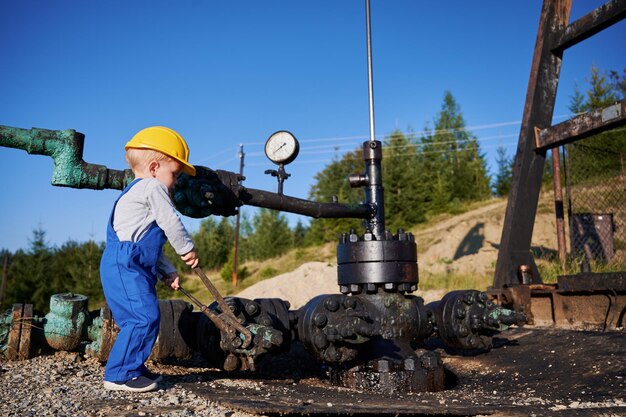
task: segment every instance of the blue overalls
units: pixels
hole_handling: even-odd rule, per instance
[[[149,356],[158,334],[160,319],[160,311],[156,293],[157,271],[157,262],[167,239],[164,232],[155,222],[149,228],[146,234],[137,242],[120,241],[113,227],[114,210],[119,199],[141,179],[136,179],[125,188],[113,207],[107,229],[107,244],[101,259],[100,271],[102,284],[107,303],[120,330],[109,356],[105,369],[104,381],[123,382],[143,374],[146,370],[144,363]]]

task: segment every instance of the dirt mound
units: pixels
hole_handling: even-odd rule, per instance
[[[506,201],[499,200],[493,203],[463,214],[444,220],[426,228],[413,232],[418,246],[418,262],[421,275],[450,273],[463,275],[478,274],[482,276],[493,275],[503,226]],[[258,283],[240,292],[237,296],[248,298],[258,298],[275,297],[290,301],[293,310],[299,308],[316,295],[338,293],[336,264],[323,262],[311,262],[302,265],[293,271]],[[547,253],[556,251],[556,228],[554,215],[548,206],[550,202],[549,197],[542,199],[536,218],[532,242],[533,249]],[[439,299],[444,293],[443,289],[433,291],[419,291],[415,294],[424,298],[426,303]]]
[[[259,298],[278,298],[289,301],[293,310],[301,307],[314,297],[321,294],[332,294],[340,292],[337,282],[337,265],[321,262],[310,262],[302,265],[295,270],[260,282],[240,292],[236,296],[250,299]],[[444,290],[426,291],[418,291],[415,295],[422,297],[426,303],[439,299],[443,296]]]
[[[414,233],[418,248],[418,259],[420,271],[436,274],[446,273],[492,275],[494,270],[500,243],[507,201],[501,200],[475,210],[448,219]],[[549,205],[551,200],[547,197],[542,199],[535,221],[531,246],[535,252],[554,254],[557,248],[556,237],[556,223],[554,214]]]

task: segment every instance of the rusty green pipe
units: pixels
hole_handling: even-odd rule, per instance
[[[8,147],[25,150],[30,154],[45,155],[52,157],[54,162],[51,184],[57,186],[94,189],[122,189],[133,180],[134,176],[131,170],[115,170],[106,168],[106,166],[87,163],[82,159],[85,135],[72,129],[64,130],[51,130],[35,128],[25,129],[0,125],[0,146]]]

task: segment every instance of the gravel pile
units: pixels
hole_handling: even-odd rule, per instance
[[[209,385],[211,381],[197,375],[209,370],[198,368],[193,369],[162,365],[157,368],[152,365],[150,370],[164,374],[164,379],[159,390],[147,393],[133,393],[104,390],[102,380],[104,367],[95,359],[73,352],[57,352],[51,355],[39,356],[27,361],[15,362],[1,362],[0,367],[0,416],[69,416],[172,416],[248,417],[252,415],[227,409],[180,387],[180,383],[193,381],[199,385]]]

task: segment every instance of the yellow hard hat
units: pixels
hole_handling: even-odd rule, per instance
[[[145,149],[151,149],[162,153],[180,162],[183,166],[183,172],[194,177],[196,173],[195,167],[188,162],[189,156],[189,149],[185,141],[180,134],[169,128],[161,126],[151,126],[143,129],[134,135],[130,141],[125,146],[126,151],[130,148]]]

